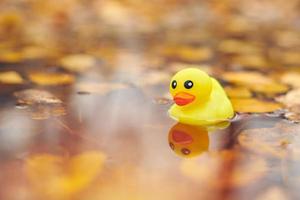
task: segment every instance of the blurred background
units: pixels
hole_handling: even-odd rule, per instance
[[[57,199],[62,200],[104,200],[201,199],[270,199],[279,200],[300,198],[299,190],[300,176],[298,169],[300,149],[299,136],[300,102],[300,0],[294,0],[205,0],[59,0],[0,0],[0,199],[13,200]],[[174,73],[186,67],[196,67],[215,77],[221,82],[233,104],[237,117],[227,126],[207,130],[199,127],[193,127],[177,124],[166,113],[172,102],[169,92],[169,81]],[[188,144],[178,142],[172,133],[177,128],[193,141]]]

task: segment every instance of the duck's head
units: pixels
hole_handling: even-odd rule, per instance
[[[172,96],[175,103],[179,106],[185,107],[189,107],[205,102],[209,97],[211,93],[212,89],[212,81],[208,74],[203,71],[199,69],[193,68],[188,68],[180,71],[175,74],[172,78],[170,84],[170,92]]]

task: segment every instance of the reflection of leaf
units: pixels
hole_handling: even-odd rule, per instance
[[[105,157],[102,153],[98,152],[84,152],[84,153],[74,156],[70,158],[65,158],[53,155],[47,154],[35,155],[27,159],[26,164],[26,171],[28,178],[30,182],[34,188],[40,195],[45,196],[51,199],[68,199],[77,193],[81,191],[87,187],[96,177],[102,168]]]
[[[0,82],[8,84],[21,84],[23,83],[23,79],[17,72],[13,71],[8,71],[4,72],[1,72],[0,75]]]
[[[231,101],[233,105],[235,111],[240,112],[258,113],[271,112],[272,112],[281,108],[283,107],[279,104],[274,102],[265,101],[251,98],[247,99],[237,98],[232,98]]]
[[[31,81],[39,85],[61,85],[70,84],[74,82],[74,76],[70,74],[60,73],[47,73],[39,72],[29,73],[29,77]]]

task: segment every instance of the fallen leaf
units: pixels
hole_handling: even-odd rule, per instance
[[[22,56],[20,52],[8,51],[3,51],[5,52],[0,52],[0,62],[9,63],[17,63],[22,61]]]
[[[49,92],[44,90],[32,89],[27,89],[25,90],[19,91],[14,93],[14,95],[17,99],[18,103],[29,104],[27,105],[38,104],[60,104],[63,102],[55,96]]]
[[[174,57],[176,57],[182,60],[195,62],[196,61],[205,61],[211,59],[213,55],[213,53],[211,49],[206,47],[198,47],[180,46],[176,46],[172,47],[168,47],[165,49],[164,50],[164,55]]]
[[[227,72],[222,75],[222,77],[223,79],[229,82],[239,85],[245,85],[247,86],[255,84],[271,84],[275,81],[274,80],[260,73],[256,72]]]
[[[282,52],[281,57],[282,62],[286,64],[293,65],[300,65],[300,51],[288,51],[286,52]]]
[[[261,93],[265,94],[270,95],[278,94],[287,92],[289,89],[290,88],[286,85],[280,83],[274,82],[273,83],[265,84],[254,84],[248,87],[252,90],[252,91]]]
[[[259,55],[253,54],[245,54],[247,55],[243,55],[235,56],[232,61],[233,64],[236,64],[243,67],[250,68],[259,69],[269,67],[269,64],[266,59],[262,55],[258,54]]]
[[[261,51],[260,47],[257,45],[252,43],[239,40],[234,40],[228,39],[230,40],[222,40],[217,49],[223,53],[235,54],[248,53],[260,53]]]
[[[248,98],[252,97],[252,94],[250,90],[244,87],[225,87],[226,94],[231,98]]]
[[[96,65],[97,61],[95,57],[91,55],[83,54],[72,54],[74,55],[70,55],[63,57],[60,61],[60,63],[63,68],[73,72],[78,72],[80,73],[86,71]]]
[[[49,73],[39,72],[29,73],[29,79],[36,84],[46,86],[63,85],[70,84],[74,82],[75,78],[73,75],[64,73]]]
[[[279,83],[272,79],[267,77],[260,73],[254,72],[228,72],[224,74],[223,74],[222,78],[227,81],[231,83],[249,88],[251,91],[255,92],[264,93],[262,94],[272,95],[286,92],[290,88],[286,85],[281,83]]]
[[[259,113],[272,112],[282,108],[282,106],[278,103],[268,101],[260,100],[252,98],[246,98],[248,99],[242,98],[232,98],[231,101],[236,112],[249,113]]]
[[[49,118],[51,116],[61,116],[66,114],[66,111],[62,101],[55,96],[51,93],[47,91],[43,90],[31,89],[28,89],[20,91],[14,93],[14,95],[17,99],[17,104],[18,104],[17,108],[24,109],[30,113],[32,118],[35,119],[40,120]]]
[[[0,72],[0,81],[1,83],[10,84],[21,84],[23,83],[23,79],[20,74],[14,71],[7,71],[3,72]]]

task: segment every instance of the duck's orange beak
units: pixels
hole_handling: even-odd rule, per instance
[[[195,96],[185,92],[180,92],[176,94],[173,99],[176,104],[180,106],[183,106],[188,104],[194,101],[195,97]]]

